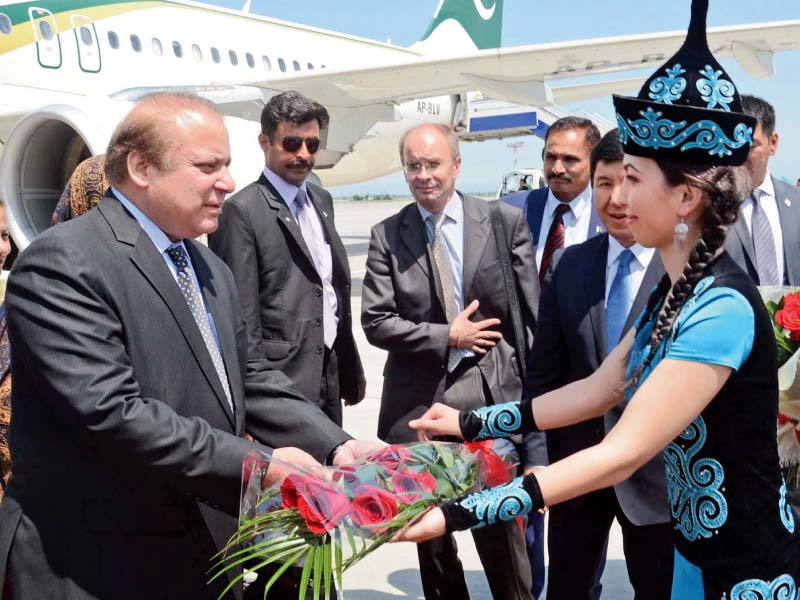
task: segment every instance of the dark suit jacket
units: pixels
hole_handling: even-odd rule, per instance
[[[556,254],[543,289],[539,308],[538,329],[527,367],[524,397],[534,397],[588,376],[599,367],[606,355],[605,322],[605,275],[609,244],[606,232]],[[619,502],[628,519],[638,525],[666,522],[670,519],[666,501],[665,470],[660,454],[615,488]],[[545,436],[550,463],[601,442],[605,434],[616,424],[624,409],[624,404],[616,407],[602,417],[565,427],[526,436],[526,464],[547,464],[547,457],[542,450]],[[646,272],[622,331],[626,331],[632,326],[645,306],[653,289],[665,273],[660,257],[656,252]]]
[[[800,286],[800,189],[773,178],[775,193],[783,235],[784,255],[784,283],[793,286]],[[755,254],[751,235],[744,220],[741,216],[731,228],[726,239],[725,249],[731,257],[752,279],[758,286],[759,280],[755,265]]]
[[[369,343],[390,352],[384,370],[384,384],[378,430],[379,437],[389,442],[414,441],[417,435],[407,426],[409,420],[421,415],[433,402],[442,401],[447,365],[449,327],[443,306],[441,287],[426,237],[425,226],[416,204],[412,203],[395,215],[373,227],[362,294],[362,325]],[[513,334],[503,276],[490,221],[489,203],[464,195],[464,250],[463,263],[464,307],[477,298],[481,303],[473,321],[494,317],[501,319],[502,342],[478,360],[478,365],[489,386],[493,400],[499,402],[519,400],[523,382],[518,371]],[[529,234],[521,211],[500,203],[504,227],[517,284],[523,318],[528,330],[526,345],[531,344],[539,291]]]
[[[535,255],[538,245],[545,207],[549,192],[549,186],[526,192],[521,192],[503,197],[502,201],[522,209],[529,227]],[[590,238],[606,230],[596,210],[594,201],[592,201],[589,227],[587,237]]]
[[[6,303],[12,349],[13,417],[10,438],[15,470],[0,510],[0,582],[8,569],[13,599],[70,599],[217,598],[219,586],[206,586],[209,559],[236,528],[243,457],[257,446],[242,439],[245,423],[256,438],[273,446],[302,446],[320,460],[348,436],[296,391],[284,374],[271,370],[248,339],[231,272],[210,250],[187,239],[186,246],[215,323],[227,371],[234,408],[231,412],[201,334],[169,269],[147,234],[115,198],[107,197],[89,214],[44,232],[18,257],[9,280]]]
[[[259,180],[243,189],[226,201],[217,231],[209,237],[209,247],[227,263],[235,277],[244,316],[250,334],[271,366],[284,372],[307,398],[316,402],[320,393],[324,343],[322,283],[306,245],[299,227],[286,203],[262,173]],[[358,400],[358,378],[363,370],[352,332],[349,267],[345,249],[335,228],[332,198],[328,192],[308,182],[309,198],[317,210],[331,250],[333,269],[333,285],[337,295],[339,323],[334,349],[337,353],[341,396],[354,402]]]

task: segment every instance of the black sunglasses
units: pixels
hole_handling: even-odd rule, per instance
[[[319,150],[321,142],[320,138],[316,137],[311,137],[305,138],[298,136],[284,136],[281,142],[282,148],[287,152],[294,153],[298,151],[304,143],[308,152],[311,154],[315,154]]]

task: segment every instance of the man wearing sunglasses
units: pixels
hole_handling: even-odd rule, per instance
[[[231,197],[225,204],[217,230],[209,239],[209,245],[228,265],[234,274],[249,332],[257,341],[263,355],[273,367],[284,372],[307,398],[318,405],[335,423],[342,425],[342,399],[351,406],[364,398],[366,384],[360,359],[352,333],[350,298],[350,273],[345,249],[335,228],[332,199],[328,192],[307,180],[315,163],[315,155],[320,147],[320,131],[326,127],[330,117],[324,107],[296,92],[286,92],[273,97],[262,111],[259,143],[264,153],[266,165],[258,180]]]

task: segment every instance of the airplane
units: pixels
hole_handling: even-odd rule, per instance
[[[562,80],[656,67],[675,51],[686,34],[682,31],[501,48],[503,0],[440,0],[428,29],[418,43],[404,47],[252,14],[248,0],[240,12],[188,0],[0,0],[0,193],[7,201],[12,239],[20,250],[49,225],[53,207],[75,166],[88,156],[104,152],[114,126],[138,98],[160,90],[190,90],[213,101],[225,116],[233,150],[233,173],[238,185],[247,185],[263,167],[263,157],[256,145],[261,107],[273,94],[294,88],[327,106],[332,122],[324,132],[315,174],[326,187],[368,180],[400,170],[397,143],[405,130],[423,121],[452,124],[463,139],[486,139],[546,130],[547,123],[533,106],[546,107],[639,87],[641,78],[552,86]],[[717,57],[732,57],[751,76],[766,77],[774,73],[773,54],[800,48],[800,20],[708,29],[709,44]]]

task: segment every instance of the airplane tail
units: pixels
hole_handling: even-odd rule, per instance
[[[437,54],[458,52],[468,50],[497,48],[501,45],[503,0],[440,0],[437,9],[429,26],[422,39],[411,47],[426,54]]]

